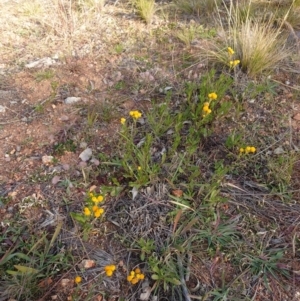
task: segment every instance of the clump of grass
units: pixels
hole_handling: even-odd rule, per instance
[[[241,12],[238,6],[235,6],[231,0],[231,4],[227,11],[228,20],[226,24],[220,15],[218,21],[222,28],[219,42],[213,45],[210,45],[210,49],[204,49],[208,52],[208,56],[212,59],[222,63],[228,66],[228,56],[226,52],[227,47],[230,46],[234,49],[235,56],[240,62],[241,69],[250,76],[254,77],[266,71],[276,68],[283,60],[289,56],[289,51],[286,47],[286,36],[282,35],[282,30],[284,19],[277,27],[273,26],[277,18],[271,14],[267,19],[250,13],[251,9],[251,1],[246,11]]]
[[[212,13],[216,6],[220,4],[222,2],[219,0],[174,0],[175,5],[181,10],[186,13],[191,14],[201,15],[202,14],[208,14]]]
[[[46,69],[48,70],[39,71],[35,74],[35,78],[37,82],[41,82],[41,81],[53,78],[55,76],[55,72],[51,69]]]
[[[135,0],[134,3],[135,7],[136,7],[139,14],[142,19],[148,24],[150,24],[152,21],[156,10],[155,5],[155,1],[153,0]]]

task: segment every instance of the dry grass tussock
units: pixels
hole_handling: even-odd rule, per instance
[[[283,27],[290,12],[290,10],[285,14],[278,25],[278,20],[276,14],[271,14],[263,16],[251,13],[251,9],[252,1],[248,2],[248,5],[242,9],[231,1],[230,5],[226,10],[226,22],[219,14],[216,21],[219,25],[219,38],[217,42],[209,44],[209,48],[204,49],[207,56],[212,60],[223,64],[228,65],[230,59],[227,52],[227,47],[231,47],[235,50],[234,58],[240,60],[242,70],[252,77],[254,77],[264,72],[275,68],[289,56],[290,52],[286,45],[286,41],[288,34],[283,34]]]

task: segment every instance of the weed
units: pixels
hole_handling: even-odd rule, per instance
[[[66,152],[75,152],[77,148],[76,144],[75,143],[72,139],[68,139],[64,142],[61,142],[56,144],[54,147],[54,154],[58,155],[62,155]]]
[[[158,257],[154,255],[149,258],[148,263],[151,270],[152,274],[151,278],[156,281],[163,286],[164,291],[166,291],[172,286],[180,285],[181,282],[180,282],[176,264],[171,256],[165,256],[164,258],[158,259]]]
[[[98,117],[98,113],[97,112],[93,106],[89,106],[88,108],[87,117],[87,123],[89,127],[93,127],[95,123],[96,122]]]
[[[211,14],[216,7],[216,5],[218,5],[222,2],[219,0],[204,0],[200,1],[196,0],[174,0],[175,5],[180,9],[186,13],[191,14],[197,14],[195,15],[199,16],[202,14],[207,14],[207,15]]]
[[[42,290],[42,285],[38,285],[44,280],[47,281],[56,275],[59,270],[68,268],[69,264],[68,262],[70,258],[62,252],[56,253],[54,251],[55,244],[62,227],[62,222],[58,222],[50,241],[47,234],[41,233],[40,237],[30,235],[27,230],[17,225],[10,226],[6,231],[14,246],[5,250],[0,250],[1,259],[0,264],[3,268],[0,273],[2,280],[0,284],[1,290],[1,298],[11,298],[21,300],[34,300]]]
[[[249,267],[251,273],[257,277],[262,277],[267,288],[269,288],[268,277],[272,277],[280,283],[279,275],[289,278],[290,277],[290,273],[287,267],[285,269],[285,265],[281,265],[280,262],[283,257],[284,251],[279,249],[274,249],[272,250],[267,250],[263,253],[258,256],[248,254],[244,257],[245,262]]]
[[[148,24],[150,24],[152,21],[156,10],[155,5],[155,1],[153,0],[133,0],[133,2],[141,18]]]
[[[114,50],[117,54],[121,54],[124,50],[124,48],[123,44],[119,43],[114,46]]]
[[[47,70],[37,72],[35,75],[35,79],[37,82],[41,82],[41,81],[53,78],[55,76],[55,72],[51,69],[47,69]]]
[[[125,88],[125,83],[122,81],[120,81],[118,82],[114,85],[115,90],[116,89],[117,90],[121,90]]]
[[[85,206],[82,213],[79,213],[71,212],[71,217],[78,222],[82,226],[83,232],[83,239],[86,240],[89,238],[89,234],[92,229],[94,224],[98,218],[99,218],[103,215],[104,211],[104,209],[98,205],[104,201],[104,197],[91,191],[88,194],[85,201]]]
[[[145,240],[144,238],[140,238],[137,242],[138,246],[140,249],[141,251],[140,258],[143,262],[145,259],[146,255],[149,256],[155,249],[154,241],[152,240]]]

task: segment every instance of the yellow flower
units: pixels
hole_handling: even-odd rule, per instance
[[[209,92],[208,97],[211,99],[209,100],[213,100],[217,99],[217,94],[214,92],[210,93]]]
[[[84,215],[89,216],[91,215],[91,212],[89,208],[88,207],[84,207]]]
[[[99,195],[97,198],[98,203],[99,202],[102,202],[104,200],[103,196]]]
[[[126,118],[122,118],[121,117],[120,122],[122,125],[125,124],[126,120]]]
[[[97,198],[98,197],[94,196],[93,195],[92,200],[94,203],[97,203]]]
[[[228,63],[231,65],[229,66],[233,68],[240,63],[240,60],[233,60],[235,61],[231,61]]]
[[[210,108],[207,112],[207,114],[210,114],[212,111]]]
[[[112,276],[114,271],[116,270],[116,266],[114,265],[107,265],[109,266],[105,266],[104,268],[106,275],[106,276],[110,277]]]
[[[76,276],[74,280],[75,283],[78,284],[81,282],[82,282],[82,278],[80,276]]]
[[[133,284],[133,285],[137,283],[141,280],[143,280],[145,276],[143,275],[145,274],[142,274],[140,269],[138,268],[134,269],[136,270],[130,272],[130,275],[127,276],[127,280]]]
[[[209,106],[211,104],[209,102],[205,102],[204,105],[205,106]]]
[[[204,105],[203,108],[203,112],[208,112],[209,110],[209,106],[208,105]]]
[[[229,55],[233,55],[235,53],[233,49],[230,47],[227,48]]]
[[[252,146],[251,148],[250,146],[250,152],[255,153],[256,152],[256,148]]]
[[[136,110],[137,111],[130,111],[130,113],[129,113],[132,118],[137,119],[141,117],[142,115],[142,113]]]
[[[138,283],[139,279],[137,278],[133,278],[131,281],[132,284],[134,284]]]
[[[245,151],[244,148],[240,148],[239,151],[241,153],[243,153]]]
[[[144,274],[137,274],[136,276],[139,280],[143,280],[144,278]]]
[[[95,212],[100,208],[96,205],[95,204],[92,208],[92,211]]]
[[[138,166],[137,169],[139,171],[142,169],[141,166]]]
[[[245,148],[245,152],[247,155],[250,151],[251,153],[251,148],[252,147],[248,146]]]
[[[99,208],[94,212],[94,216],[97,218],[98,218],[104,213],[104,209],[103,208]]]

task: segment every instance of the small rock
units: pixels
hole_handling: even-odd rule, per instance
[[[64,287],[68,286],[71,282],[72,284],[72,280],[70,279],[65,279],[67,278],[61,280],[61,286]]]
[[[46,57],[41,59],[40,59],[36,61],[31,62],[25,65],[25,67],[31,69],[31,68],[46,67],[44,66],[48,67],[56,63],[55,60],[51,59],[50,57]]]
[[[0,113],[5,113],[6,109],[4,106],[0,105]]]
[[[79,156],[80,159],[85,162],[89,160],[92,156],[92,150],[90,148],[86,148]]]
[[[69,119],[69,117],[65,115],[63,115],[58,119],[61,121],[68,121]]]
[[[97,158],[92,158],[90,162],[94,164],[95,166],[99,166],[100,164],[99,160],[95,159]]]
[[[19,146],[16,146],[16,150],[19,152],[21,150],[21,146],[17,145]]]
[[[284,153],[285,152],[283,148],[281,146],[277,148],[273,151],[274,154],[279,155]]]
[[[79,265],[80,268],[89,269],[96,266],[96,262],[93,260],[84,259]]]
[[[83,168],[87,167],[87,163],[82,161],[82,163],[81,161],[78,165],[79,168]]]
[[[64,100],[65,104],[73,104],[78,102],[82,99],[79,97],[68,97]]]
[[[70,168],[69,164],[63,164],[62,166],[65,171],[69,170]]]
[[[84,142],[81,142],[79,147],[83,149],[85,149],[87,147],[87,143],[83,141]]]
[[[53,163],[53,161],[54,157],[52,156],[48,156],[46,155],[42,157],[42,160],[43,164],[48,165]]]

